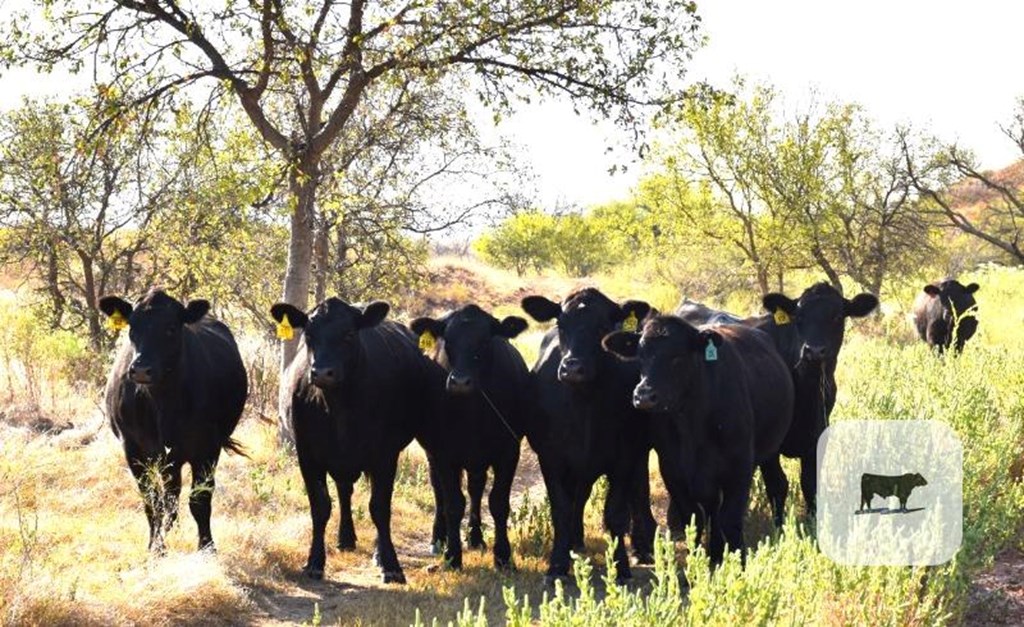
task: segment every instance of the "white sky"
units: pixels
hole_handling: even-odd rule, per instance
[[[726,87],[735,73],[776,85],[787,99],[799,100],[816,88],[823,99],[835,98],[862,103],[871,115],[887,126],[905,121],[948,140],[956,139],[974,150],[986,167],[1001,167],[1016,157],[1012,146],[1002,135],[997,125],[1007,121],[1017,97],[1024,96],[1024,74],[1019,67],[1024,53],[1020,30],[1024,25],[1024,3],[1013,0],[978,0],[968,3],[945,0],[865,0],[841,3],[835,0],[710,0],[697,4],[709,45],[697,53],[687,75],[692,80],[706,79],[716,86]],[[610,124],[595,125],[575,115],[565,102],[533,105],[501,125],[500,130],[523,148],[521,155],[535,171],[541,204],[587,205],[627,196],[640,170],[635,163],[625,175],[608,175],[609,166],[630,160],[628,154],[607,155],[605,148],[622,140]],[[23,94],[40,95],[66,91],[69,78],[40,77],[28,71],[13,71],[0,76],[0,110],[16,105]],[[12,0],[0,0],[0,8],[11,5]]]
[[[1013,0],[976,0],[967,3],[944,0],[862,0],[856,3],[833,0],[711,0],[697,3],[709,44],[696,54],[687,76],[725,88],[735,74],[776,85],[787,99],[798,100],[815,88],[822,98],[859,102],[884,126],[907,123],[947,140],[958,140],[975,151],[985,167],[998,168],[1021,156],[997,126],[1008,121],[1016,99],[1024,95],[1022,28],[1024,24],[1024,2]],[[606,170],[612,162],[603,152],[608,126],[603,131],[574,116],[567,107],[535,107],[510,122],[536,170],[542,198],[549,203],[559,199],[585,205],[627,195],[638,173],[635,167],[625,176],[608,177]]]

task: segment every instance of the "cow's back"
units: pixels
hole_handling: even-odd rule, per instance
[[[773,341],[766,333],[744,325],[722,325],[714,328],[724,336],[739,358],[740,372],[743,378],[743,388],[748,396],[753,417],[755,457],[760,460],[777,451],[790,426],[793,413],[794,391],[792,375],[780,356]],[[718,393],[731,394],[732,390],[722,390]]]

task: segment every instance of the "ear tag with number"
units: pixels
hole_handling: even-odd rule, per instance
[[[780,308],[774,312],[774,320],[777,325],[785,325],[790,323],[790,318],[786,311]]]
[[[718,354],[717,349],[714,343],[713,339],[709,338],[708,343],[705,350],[705,361],[709,362],[718,361]]]
[[[623,321],[622,326],[622,330],[628,332],[636,332],[638,325],[638,321],[637,317],[635,313],[631,311],[627,317]]]
[[[283,314],[281,320],[277,325],[276,333],[278,338],[284,340],[292,340],[294,336],[294,330],[286,314]]]
[[[120,311],[115,310],[108,318],[108,326],[112,331],[117,332],[127,327],[128,323]]]
[[[427,352],[433,351],[436,345],[436,340],[433,334],[429,331],[424,331],[419,338],[419,347],[422,351]]]

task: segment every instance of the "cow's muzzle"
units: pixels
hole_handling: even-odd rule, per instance
[[[574,357],[565,357],[560,362],[557,375],[559,381],[570,383],[582,383],[590,380],[591,376],[591,372],[584,365],[582,361]]]
[[[452,394],[467,394],[472,392],[475,388],[474,380],[471,376],[455,372],[451,372],[448,377],[446,383],[446,391]]]
[[[312,367],[310,370],[310,382],[314,385],[320,388],[327,388],[335,386],[339,379],[337,369],[330,367]]]
[[[652,410],[658,407],[659,403],[659,398],[653,387],[642,381],[634,390],[632,402],[635,408],[642,410]]]
[[[817,345],[803,344],[801,351],[801,359],[811,363],[816,363],[824,361],[827,351],[825,346]]]
[[[130,365],[128,372],[128,378],[135,383],[140,384],[149,384],[153,382],[153,368],[151,367],[134,363]]]

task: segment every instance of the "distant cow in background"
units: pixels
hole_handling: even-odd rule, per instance
[[[133,306],[116,295],[100,298],[99,309],[110,318],[115,328],[128,326],[128,340],[120,345],[106,386],[105,409],[113,431],[121,439],[129,467],[143,495],[150,533],[149,550],[164,551],[164,534],[176,521],[184,464],[190,464],[192,477],[189,506],[198,527],[198,547],[202,550],[214,549],[210,523],[214,475],[221,449],[242,453],[240,446],[231,437],[243,411],[247,395],[247,377],[235,340],[226,325],[207,316],[210,305],[206,300],[191,300],[186,305],[154,288]]]
[[[979,288],[978,283],[971,283],[965,286],[954,279],[946,279],[935,284],[926,284],[916,299],[913,308],[914,323],[920,338],[941,353],[952,345],[957,353],[961,352],[965,344],[976,332],[978,323],[976,316],[977,307],[974,294]]]
[[[448,372],[445,386],[449,399],[445,409],[423,438],[434,453],[431,472],[448,475],[447,479],[460,486],[462,470],[467,470],[470,506],[470,548],[484,548],[481,526],[481,502],[488,469],[493,469],[494,479],[489,498],[490,513],[494,521],[495,540],[493,555],[495,567],[512,567],[507,525],[510,509],[510,493],[520,454],[520,440],[528,432],[534,409],[529,371],[519,352],[508,342],[528,327],[521,317],[509,316],[500,321],[471,303],[438,319],[423,317],[413,320],[409,326],[420,339],[420,345]],[[456,498],[442,502],[442,515],[435,520],[434,542],[444,538],[446,562],[453,567],[461,566],[462,559],[459,532],[465,503],[459,486]],[[436,522],[446,521],[447,529],[437,529]]]

